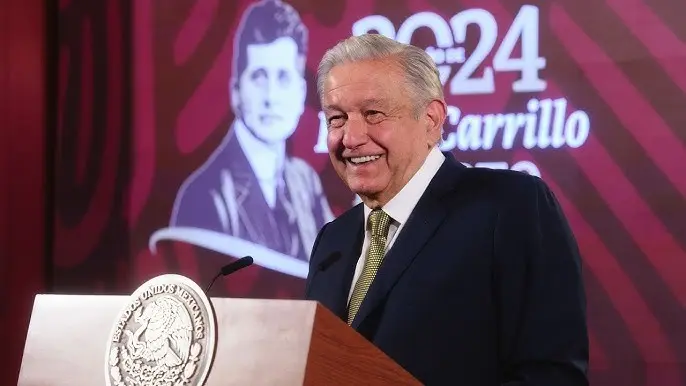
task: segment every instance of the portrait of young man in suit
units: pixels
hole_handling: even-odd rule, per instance
[[[580,256],[574,236],[553,193],[540,178],[519,172],[466,167],[438,149],[447,109],[436,65],[423,50],[373,33],[346,39],[325,53],[318,70],[318,90],[327,121],[329,158],[341,179],[363,201],[320,229],[312,254],[304,297],[322,303],[426,385],[514,386],[519,385],[556,386],[587,385],[588,351],[585,300]]]
[[[312,245],[320,227],[333,217],[318,175],[304,160],[287,154],[286,142],[295,131],[304,109],[306,92],[305,68],[308,40],[307,29],[293,7],[279,0],[263,0],[251,4],[244,13],[235,35],[232,70],[227,87],[235,117],[224,139],[210,156],[180,187],[171,216],[170,227],[198,228],[228,235],[279,253],[278,258],[291,257],[305,264],[305,269],[286,269],[285,264],[272,261],[266,265],[281,272],[298,271],[305,276]],[[214,238],[210,235],[195,237],[198,232],[181,235],[182,239],[213,249],[233,249],[236,255],[254,254],[257,258],[270,260],[267,251],[238,247],[245,244]]]

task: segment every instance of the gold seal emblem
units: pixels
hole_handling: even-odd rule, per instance
[[[106,355],[106,377],[108,386],[125,386],[142,385],[158,386],[204,385],[214,357],[216,342],[216,323],[214,311],[209,300],[199,287],[192,280],[179,275],[169,274],[156,277],[143,284],[131,295],[130,300],[118,316],[108,340]]]

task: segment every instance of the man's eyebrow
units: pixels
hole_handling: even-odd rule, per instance
[[[360,105],[360,106],[364,107],[373,106],[383,106],[387,105],[386,100],[378,98],[370,98],[363,100]]]
[[[330,104],[332,105],[324,105],[322,106],[322,110],[325,112],[338,111],[342,111],[342,110],[339,106],[335,104]]]
[[[374,107],[375,106],[380,107],[384,107],[388,105],[387,100],[378,98],[368,98],[361,101],[358,106],[362,108]],[[322,108],[324,112],[331,111],[344,111],[339,105],[335,104],[328,105],[323,105]]]

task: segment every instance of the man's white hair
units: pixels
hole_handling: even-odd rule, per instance
[[[330,71],[335,67],[341,64],[390,58],[395,60],[405,76],[413,102],[416,114],[427,103],[435,99],[444,100],[443,90],[436,65],[432,58],[423,50],[415,46],[401,43],[380,34],[366,34],[358,36],[353,36],[341,41],[325,53],[319,65],[317,73],[317,90],[320,100],[322,100],[324,83]]]

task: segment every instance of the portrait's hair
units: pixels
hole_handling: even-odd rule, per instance
[[[308,32],[297,11],[290,5],[278,0],[263,0],[252,4],[244,12],[234,37],[234,44],[232,77],[238,79],[247,66],[247,46],[253,44],[269,44],[282,37],[292,38],[297,46],[298,52],[303,58],[307,56]],[[304,75],[304,59],[301,65],[301,70]]]
[[[438,70],[432,58],[423,50],[415,46],[401,43],[380,34],[366,34],[358,36],[353,36],[341,41],[325,53],[319,65],[317,73],[317,91],[321,101],[323,94],[323,86],[327,76],[334,67],[342,64],[363,61],[376,60],[389,58],[394,59],[402,71],[408,84],[414,104],[415,114],[426,103],[434,99],[444,100],[443,89],[440,80]]]

